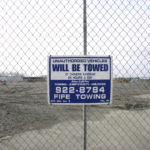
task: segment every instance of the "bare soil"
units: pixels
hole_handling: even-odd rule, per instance
[[[47,85],[48,84],[44,83],[17,82],[19,83],[10,83],[6,85],[0,85],[0,138],[4,137],[9,136],[27,131],[44,129],[46,128],[50,128],[55,125],[63,122],[72,120],[77,122],[82,120],[83,112],[82,106],[78,105],[78,106],[67,105],[69,106],[61,105],[48,105],[47,98]],[[115,109],[127,110],[136,111],[143,111],[150,108],[150,82],[143,81],[139,81],[135,83],[121,83],[113,82],[113,105],[107,105],[87,106],[88,120],[97,120],[97,118],[103,118],[109,113]],[[146,95],[142,98],[141,95]]]

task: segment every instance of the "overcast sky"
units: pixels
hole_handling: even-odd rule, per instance
[[[47,55],[83,55],[83,4],[82,0],[7,0],[1,0],[0,3],[0,72],[17,72],[34,76],[47,74]],[[150,55],[149,38],[148,34],[150,30],[148,26],[150,22],[149,17],[150,13],[149,8],[150,0],[87,0],[88,39],[88,55],[97,55],[101,56],[108,55],[113,55],[114,76],[129,76],[150,77]]]

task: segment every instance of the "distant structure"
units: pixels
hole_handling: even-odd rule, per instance
[[[7,75],[5,75],[4,76],[0,76],[0,82],[5,82],[3,81],[7,82],[11,82],[15,81],[18,82],[23,81],[23,77],[18,75],[13,75],[15,76],[11,75],[13,76],[9,75],[6,76]]]
[[[130,77],[126,78],[122,77],[118,77],[120,78],[115,78],[115,81],[120,82],[128,83],[131,82],[137,82],[141,79],[140,78],[136,77]]]
[[[43,77],[23,77],[23,81],[28,82],[41,82],[46,81],[46,77],[44,76],[45,77],[41,76]]]
[[[0,75],[0,84],[5,85],[8,83],[19,82],[46,82],[47,80],[47,75],[35,76],[36,77],[30,76],[25,76],[22,74],[10,72],[10,73],[1,72]]]

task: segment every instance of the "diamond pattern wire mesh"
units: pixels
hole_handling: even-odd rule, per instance
[[[57,0],[53,1],[39,0],[28,1],[18,0],[1,0],[0,3],[0,150],[35,150],[64,150],[68,150],[72,149],[79,150],[83,149],[83,113],[82,106],[53,106],[47,104],[47,86],[45,81],[47,73],[47,55],[83,55],[83,1],[71,0]],[[150,53],[149,40],[149,0],[111,0],[107,1],[103,0],[87,0],[87,49],[88,55],[109,55],[113,56],[113,105],[108,105],[88,106],[87,111],[87,149],[90,150],[124,150],[128,149],[135,150],[150,150]]]

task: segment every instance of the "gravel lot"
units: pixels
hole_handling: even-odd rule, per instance
[[[82,106],[56,106],[48,105],[47,100],[47,87],[46,83],[32,83],[22,82],[18,83],[13,83],[5,85],[0,85],[0,149],[8,150],[10,145],[9,141],[16,139],[21,136],[23,140],[26,134],[32,137],[32,132],[38,137],[40,132],[40,136],[45,134],[46,138],[48,133],[53,137],[54,142],[56,142],[54,138],[58,139],[57,134],[61,134],[60,138],[62,138],[64,143],[68,141],[74,135],[79,143],[79,144],[76,148],[82,146],[82,126],[83,128],[82,119],[83,113]],[[120,83],[114,82],[113,87],[113,105],[108,105],[88,106],[87,111],[88,119],[89,134],[92,133],[94,134],[88,139],[90,144],[94,138],[94,135],[99,137],[98,139],[103,141],[99,147],[95,147],[95,149],[109,149],[109,146],[104,144],[107,137],[112,136],[118,141],[124,135],[126,142],[119,144],[125,146],[126,143],[130,143],[128,148],[132,148],[141,149],[140,145],[136,148],[136,143],[134,146],[134,141],[141,140],[141,135],[145,137],[141,142],[144,147],[143,150],[150,150],[150,134],[145,135],[150,132],[150,125],[149,121],[150,117],[150,82],[144,81],[140,81],[135,83]],[[128,132],[132,132],[133,139],[130,140],[129,138]],[[126,120],[127,125],[118,124]],[[112,124],[113,128],[110,126],[104,126],[108,123]],[[117,149],[124,149],[121,147],[117,147],[120,145],[116,143]],[[92,150],[97,144],[90,145]],[[62,132],[65,131],[66,138],[64,138]],[[131,128],[126,129],[128,125],[129,126],[133,126],[133,129]],[[98,135],[99,132],[103,130],[103,134]],[[99,143],[98,140],[94,140],[94,143]],[[57,129],[61,133],[55,133]],[[14,146],[14,150],[20,149]],[[98,131],[94,133],[95,129],[96,127]],[[107,129],[110,131],[107,135]],[[63,146],[60,146],[60,149],[63,149]],[[110,140],[112,143],[115,139]],[[111,120],[111,116],[115,118]],[[106,138],[102,139],[102,135]],[[68,149],[72,145],[69,144]],[[55,146],[52,150],[56,149]],[[58,143],[61,143],[61,139]],[[132,147],[129,147],[131,143]],[[40,149],[40,144],[38,148]],[[51,142],[48,144],[52,144]]]

